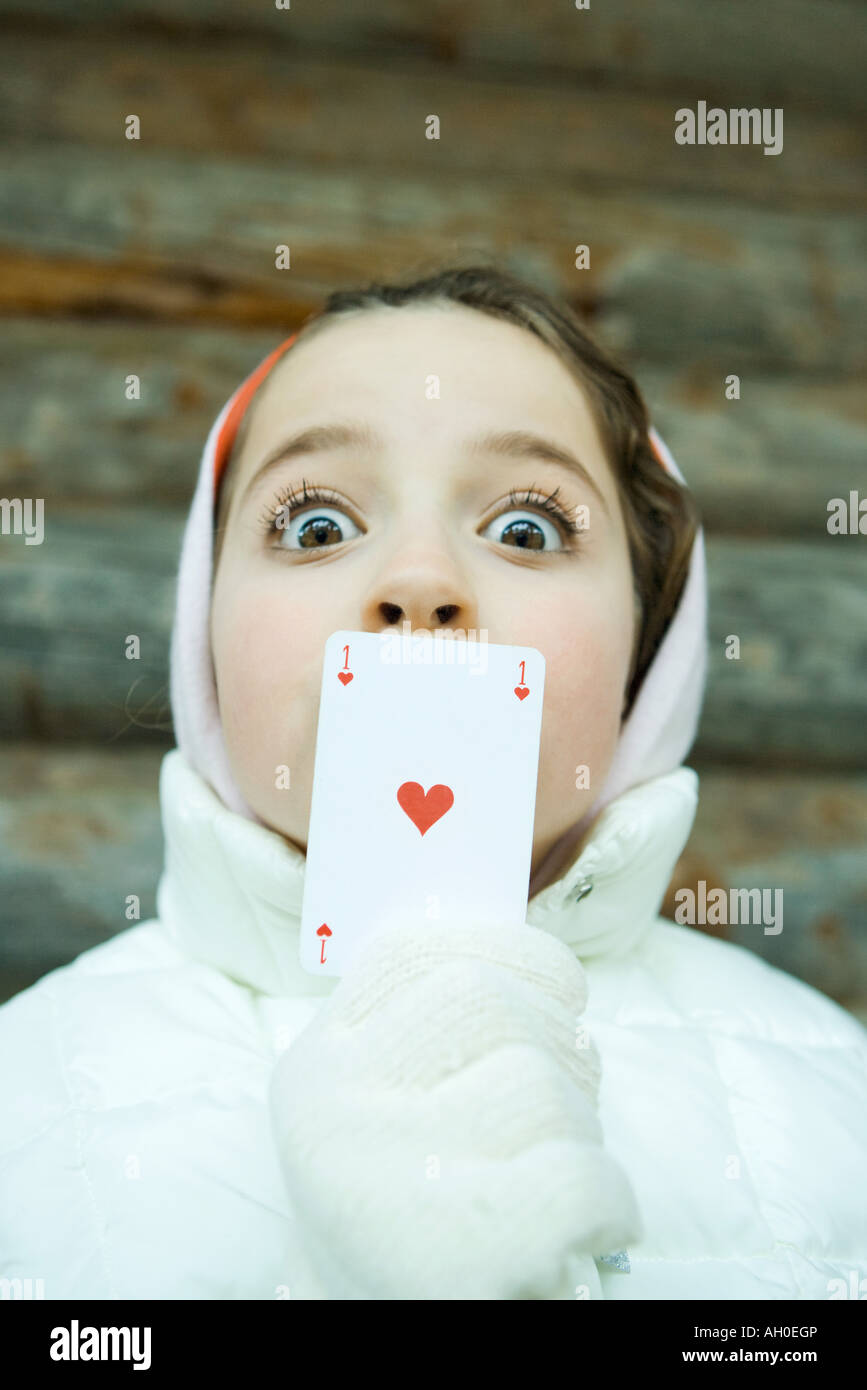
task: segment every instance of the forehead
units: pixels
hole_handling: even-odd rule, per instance
[[[245,416],[245,440],[239,473],[246,479],[263,455],[299,428],[347,419],[368,421],[395,448],[424,439],[431,447],[452,445],[468,434],[483,429],[523,429],[551,435],[575,450],[605,458],[590,404],[577,379],[555,351],[525,327],[449,302],[394,309],[383,307],[317,321],[313,332],[302,338],[278,361]]]

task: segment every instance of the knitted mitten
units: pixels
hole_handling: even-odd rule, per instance
[[[594,1291],[576,1296],[602,1297],[592,1256],[641,1238],[640,1219],[630,1183],[605,1149],[596,1107],[601,1061],[580,1020],[586,1001],[586,976],[571,949],[543,929],[449,925],[391,928],[368,939],[313,1020],[278,1059],[270,1088],[271,1115],[294,1218],[285,1274],[291,1297],[365,1299],[500,1299],[576,1297],[574,1281],[582,1278]]]

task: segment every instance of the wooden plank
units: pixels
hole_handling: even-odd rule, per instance
[[[152,741],[161,735],[150,726],[166,722],[167,666],[176,570],[184,518],[182,511],[119,506],[96,511],[87,506],[53,505],[48,502],[43,545],[26,546],[23,536],[4,536],[0,548],[0,581],[5,599],[0,615],[0,738],[26,738]],[[710,676],[697,753],[703,760],[771,767],[858,769],[867,768],[867,721],[864,717],[864,691],[867,680],[867,608],[863,596],[863,537],[826,535],[811,542],[711,538],[708,545],[710,596]],[[141,639],[141,660],[126,660],[125,639],[132,633]],[[735,634],[741,641],[740,659],[725,658],[726,639]]]
[[[428,272],[444,261],[494,258],[584,311],[609,345],[638,361],[710,365],[727,372],[800,370],[857,376],[867,363],[862,325],[867,317],[867,220],[856,214],[783,214],[694,198],[586,192],[579,200],[565,183],[544,178],[518,187],[511,179],[453,176],[440,191],[427,175],[279,168],[246,160],[198,160],[165,154],[17,143],[0,154],[0,313],[218,323],[291,329],[335,287]],[[575,270],[573,247],[584,242],[591,248],[591,269]],[[274,269],[275,246],[291,247],[291,269]]]
[[[138,895],[141,922],[155,915],[157,883],[163,860],[163,842],[159,812],[158,779],[162,750],[0,744],[0,815],[4,829],[0,841],[0,895],[3,905],[0,939],[0,999],[6,999],[48,972],[133,924],[125,915],[128,895]]]
[[[21,25],[37,25],[41,34],[98,27],[136,39],[157,34],[175,50],[186,41],[200,42],[208,34],[223,36],[235,47],[240,36],[300,54],[339,53],[406,64],[430,58],[453,70],[486,68],[507,71],[518,81],[537,70],[551,80],[559,76],[592,84],[619,83],[634,90],[683,89],[684,80],[711,101],[729,104],[732,88],[749,103],[864,109],[865,37],[859,0],[765,0],[730,0],[712,6],[697,0],[656,0],[651,13],[644,0],[609,0],[582,13],[555,0],[535,0],[532,6],[503,7],[499,0],[479,0],[460,6],[435,0],[421,7],[410,0],[378,0],[375,6],[347,6],[343,0],[323,0],[278,11],[275,5],[238,5],[236,0],[187,0],[180,8],[171,0],[89,0],[68,7],[64,0],[0,0],[0,14]]]
[[[37,319],[6,319],[0,351],[0,370],[6,386],[0,408],[0,476],[3,496],[90,500],[100,506],[120,502],[188,507],[204,440],[219,409],[238,384],[279,341],[277,333],[190,329],[174,325],[54,322]],[[744,373],[740,402],[725,400],[723,374],[713,370],[642,365],[636,375],[660,432],[672,449],[697,498],[709,533],[766,534],[771,506],[775,536],[814,538],[826,525],[828,499],[857,489],[867,497],[867,403],[861,381],[763,377]],[[124,378],[133,370],[141,377],[142,397],[134,403],[125,399]]]
[[[1,495],[92,502],[98,509],[116,503],[174,506],[185,511],[190,504],[202,449],[217,413],[230,394],[285,334],[201,329],[141,323],[48,321],[37,319],[5,319],[0,347],[0,373],[6,386],[0,404],[0,480]],[[136,401],[126,400],[125,381],[131,372],[139,376],[142,396]]]
[[[716,887],[727,893],[726,919],[733,889],[762,890],[771,912],[758,923],[754,911],[745,923],[695,926],[754,951],[774,966],[790,972],[851,1009],[867,1024],[867,856],[867,780],[862,776],[809,776],[794,771],[760,775],[749,769],[700,768],[699,810],[690,840],[674,872],[662,911],[673,919],[678,904],[690,900],[674,896],[686,887],[696,894],[696,905]]]
[[[671,449],[700,506],[705,527],[710,535],[737,533],[741,535],[816,538],[826,533],[830,497],[848,497],[851,488],[867,497],[867,400],[862,383],[838,379],[766,378],[749,371],[740,377],[741,398],[735,401],[725,399],[725,374],[698,366],[679,370],[643,366],[637,377],[655,425]]]
[[[480,81],[431,63],[367,65],[346,58],[302,55],[244,40],[211,42],[207,37],[167,52],[165,40],[141,38],[132,50],[125,38],[95,33],[50,33],[43,26],[37,34],[11,35],[3,46],[10,74],[26,73],[27,79],[0,84],[0,122],[9,140],[62,142],[124,152],[133,164],[140,146],[124,139],[124,122],[131,111],[139,118],[145,147],[201,157],[235,157],[269,162],[282,177],[303,166],[424,175],[447,199],[449,178],[457,174],[557,182],[568,188],[639,189],[732,197],[762,205],[811,208],[825,213],[867,206],[863,138],[850,118],[821,107],[783,109],[782,149],[768,157],[761,144],[683,145],[675,141],[676,111],[690,104],[681,92],[677,97],[550,83],[518,83],[486,74]],[[426,139],[426,123],[432,112],[440,119],[440,139]],[[740,83],[724,107],[743,105]]]
[[[774,766],[792,770],[826,766],[849,772],[867,767],[867,726],[864,691],[867,686],[867,605],[864,600],[863,537],[826,534],[813,542],[785,542],[768,535],[764,540],[711,539],[708,544],[709,616],[709,677],[696,754],[706,761]],[[740,638],[740,659],[728,659],[725,654],[729,636]],[[773,525],[772,503],[768,520]]]
[[[127,895],[138,895],[142,921],[153,915],[163,856],[157,783],[163,750],[81,746],[0,744],[0,892],[4,905],[0,935],[0,1001],[81,952],[131,925],[124,915]],[[702,772],[699,811],[690,843],[675,870],[665,906],[673,911],[675,890],[685,887],[762,888],[782,891],[782,931],[768,935],[759,924],[736,928],[697,924],[694,929],[733,940],[830,995],[849,1008],[867,1014],[867,936],[863,906],[867,892],[867,864],[862,851],[867,829],[867,778],[728,772],[713,768]]]
[[[170,740],[167,680],[170,629],[174,606],[174,589],[184,518],[180,511],[154,512],[143,506],[101,510],[52,509],[50,498],[45,511],[43,544],[27,546],[23,536],[4,536],[0,545],[0,584],[4,596],[0,625],[0,739],[26,737],[61,741],[89,738],[97,742],[122,739],[124,744]],[[140,638],[140,659],[126,659],[126,638],[132,634]]]

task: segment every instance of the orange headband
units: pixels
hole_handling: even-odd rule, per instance
[[[297,331],[271,352],[246,380],[235,394],[217,438],[215,449],[213,482],[215,499],[233,445],[248,405],[259,384],[268,373],[276,362],[294,342],[298,335]]]
[[[297,331],[271,352],[246,380],[238,390],[232,401],[216,441],[214,464],[214,498],[216,499],[221,479],[223,474],[242,420],[250,401],[258,386],[277,361],[295,341],[298,335]],[[665,472],[669,471],[665,462],[652,437],[651,448]]]

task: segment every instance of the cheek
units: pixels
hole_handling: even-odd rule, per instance
[[[302,605],[288,601],[285,589],[246,581],[232,582],[227,574],[227,584],[215,590],[211,630],[213,656],[221,720],[230,757],[258,777],[271,768],[280,761],[286,761],[295,738],[292,727],[299,724],[298,737],[304,734],[305,713],[310,703],[312,656],[317,637],[311,617]]]
[[[624,633],[593,614],[577,626],[571,641],[561,633],[552,645],[546,675],[546,757],[555,760],[568,753],[569,766],[574,767],[575,761],[588,764],[592,774],[600,772],[602,762],[607,767],[619,737],[625,685],[630,661],[630,633]]]
[[[628,584],[617,583],[609,592],[571,592],[558,602],[535,605],[511,624],[516,642],[525,640],[542,652],[546,660],[545,693],[540,754],[540,795],[547,800],[575,799],[576,766],[584,764],[590,769],[591,789],[601,786],[619,739],[625,687],[630,667],[633,630],[632,596]]]

